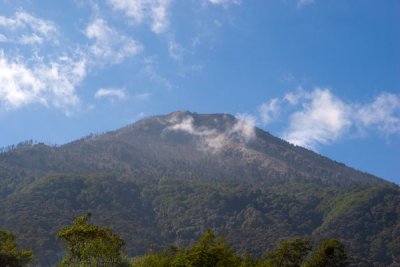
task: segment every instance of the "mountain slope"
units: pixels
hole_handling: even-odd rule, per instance
[[[378,263],[388,265],[399,260],[400,252],[400,192],[398,187],[372,175],[360,172],[303,148],[288,143],[227,114],[199,114],[181,111],[143,120],[124,128],[98,136],[86,138],[58,147],[50,147],[42,144],[23,147],[0,155],[0,215],[0,227],[15,232],[26,249],[33,249],[41,264],[46,265],[56,262],[62,252],[55,235],[61,226],[72,222],[73,218],[92,210],[94,221],[104,226],[110,226],[127,241],[127,250],[130,255],[145,253],[149,248],[162,249],[166,244],[189,245],[198,239],[206,227],[210,227],[219,234],[226,235],[240,253],[249,252],[259,256],[282,241],[299,236],[312,238],[315,242],[332,237],[342,238],[352,256],[354,262],[369,264]]]
[[[107,172],[132,175],[143,178],[156,179],[166,176],[177,178],[195,178],[201,180],[235,181],[256,184],[279,184],[292,179],[301,180],[308,180],[319,183],[342,186],[357,182],[363,183],[384,184],[385,181],[374,176],[360,172],[303,148],[292,145],[244,122],[226,114],[199,114],[183,111],[164,116],[152,117],[116,131],[95,137],[79,140],[56,148],[43,145],[29,146],[0,155],[1,177],[14,177],[14,183],[28,184],[37,178],[50,173],[77,173]],[[12,189],[2,194],[12,193]]]

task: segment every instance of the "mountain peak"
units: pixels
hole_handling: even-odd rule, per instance
[[[146,158],[150,161],[155,162],[161,161],[165,164],[170,161],[179,162],[179,166],[188,166],[179,171],[179,176],[187,171],[187,167],[204,170],[206,164],[209,173],[205,175],[205,180],[216,176],[223,180],[241,180],[244,172],[248,176],[246,182],[281,183],[289,179],[306,179],[310,181],[341,185],[345,185],[356,182],[367,183],[383,183],[383,180],[371,175],[357,171],[304,148],[293,145],[268,133],[252,124],[225,113],[209,114],[200,114],[188,111],[177,111],[166,115],[147,118],[100,139],[107,140],[109,146],[115,150],[118,143],[125,154],[130,154],[129,158]],[[235,169],[239,174],[232,173]],[[215,162],[204,163],[211,160]],[[147,172],[143,168],[142,173]]]
[[[193,113],[187,110],[181,110],[179,111],[175,111],[168,114],[167,117],[177,116],[188,115],[192,115]]]
[[[26,169],[26,172],[38,174],[53,173],[109,172],[151,179],[157,179],[164,176],[180,178],[195,177],[200,180],[217,179],[222,182],[240,182],[269,185],[285,183],[291,181],[306,181],[311,183],[336,185],[340,187],[353,183],[368,183],[381,184],[385,181],[369,174],[360,172],[303,148],[295,146],[275,137],[247,122],[228,114],[202,114],[186,111],[178,111],[162,116],[156,116],[144,119],[122,129],[92,138],[79,140],[48,151],[43,151],[33,161],[30,150],[17,150],[12,159],[6,155],[0,161],[0,165],[9,170],[20,168]]]

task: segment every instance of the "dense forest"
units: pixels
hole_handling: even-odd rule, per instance
[[[89,222],[91,212],[86,215],[76,218],[72,226],[63,226],[61,231],[57,233],[57,237],[62,239],[66,251],[62,259],[56,266],[88,266],[151,267],[188,266],[254,267],[290,266],[295,267],[348,266],[347,256],[343,245],[338,239],[334,238],[320,242],[318,249],[313,251],[310,240],[297,238],[291,241],[284,242],[278,247],[266,253],[266,257],[255,258],[247,253],[242,257],[234,251],[233,245],[227,243],[227,239],[221,236],[216,236],[208,227],[204,234],[197,243],[188,248],[170,245],[161,252],[153,253],[149,251],[146,255],[129,258],[124,255],[125,242],[121,237],[113,233],[111,228],[102,228]],[[31,251],[20,251],[14,241],[15,237],[12,233],[0,230],[0,266],[10,266],[19,267],[25,266],[35,261]]]
[[[91,211],[93,223],[102,227],[111,227],[114,233],[125,240],[125,255],[130,258],[148,253],[162,256],[169,244],[186,253],[199,242],[208,229],[217,236],[224,236],[239,259],[266,259],[266,253],[298,238],[309,240],[309,245],[317,250],[322,242],[337,238],[344,246],[350,265],[385,266],[400,264],[400,190],[398,186],[379,178],[353,169],[305,149],[291,145],[257,128],[253,128],[229,115],[223,114],[202,115],[186,112],[177,112],[166,116],[152,117],[116,131],[96,136],[90,136],[62,146],[48,146],[41,143],[28,143],[0,153],[0,228],[15,233],[17,243],[23,250],[32,251],[38,265],[47,266],[60,262],[65,255],[63,243],[56,235],[63,226],[69,225],[79,216]],[[307,254],[307,260],[314,254],[314,250]]]

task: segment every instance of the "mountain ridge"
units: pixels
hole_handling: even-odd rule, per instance
[[[34,168],[44,162],[37,162],[46,158],[46,153],[52,153],[53,161],[51,167],[55,173],[64,172],[71,172],[66,166],[72,161],[75,165],[86,164],[85,169],[94,169],[84,162],[74,162],[73,156],[79,158],[79,154],[102,153],[96,146],[111,150],[109,142],[116,143],[117,148],[111,151],[112,157],[118,161],[127,162],[134,165],[134,160],[140,160],[138,153],[148,154],[152,150],[162,153],[168,150],[168,157],[173,157],[177,160],[185,159],[186,155],[177,151],[171,152],[169,145],[187,152],[182,143],[198,153],[189,153],[198,160],[209,156],[217,159],[218,154],[223,154],[232,158],[242,156],[252,163],[258,164],[260,169],[267,166],[280,173],[284,169],[296,168],[299,174],[308,177],[329,177],[331,169],[335,168],[341,172],[337,175],[341,182],[348,183],[346,174],[351,177],[350,181],[380,183],[384,183],[384,180],[373,175],[358,171],[341,163],[336,162],[309,150],[291,144],[245,122],[237,119],[228,114],[199,114],[186,111],[177,111],[164,116],[154,116],[137,122],[131,125],[91,138],[77,140],[55,148],[39,145],[12,152],[10,154],[17,154],[26,150],[27,156],[40,158],[33,162],[25,157],[25,167],[32,163]],[[310,173],[310,169],[316,166],[305,166],[312,164],[311,159],[322,165],[316,167],[315,173]],[[24,162],[20,156],[18,163]],[[111,168],[101,169],[110,172]],[[134,149],[137,153],[127,150]],[[3,156],[0,153],[0,163]],[[57,165],[63,166],[57,169]],[[280,176],[277,172],[274,176]]]
[[[352,256],[352,262],[363,264],[392,264],[400,261],[400,190],[398,186],[375,176],[358,171],[308,150],[291,144],[228,114],[199,114],[181,110],[163,116],[154,116],[105,134],[77,140],[58,147],[53,147],[40,144],[24,147],[0,154],[0,215],[0,227],[14,232],[27,249],[33,249],[41,265],[51,265],[61,257],[61,245],[54,234],[75,218],[91,211],[95,222],[105,226],[110,226],[127,241],[127,251],[130,256],[144,254],[148,248],[162,249],[168,244],[189,245],[199,238],[208,226],[218,234],[226,235],[241,254],[248,252],[261,257],[265,250],[276,246],[282,241],[305,236],[316,242],[333,237],[341,238]]]

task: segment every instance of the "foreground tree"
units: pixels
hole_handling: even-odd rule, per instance
[[[135,258],[131,265],[135,267],[183,267],[187,266],[194,267],[212,267],[216,266],[223,267],[340,267],[348,266],[347,257],[342,243],[337,239],[332,239],[321,242],[318,249],[310,256],[312,249],[310,240],[297,238],[291,241],[284,242],[277,248],[267,253],[267,260],[254,258],[247,254],[242,258],[234,252],[232,245],[227,244],[227,239],[221,236],[217,237],[209,228],[201,238],[198,243],[186,249],[182,247],[178,248],[172,245],[168,246],[164,251],[153,254],[149,253],[141,257]]]
[[[312,257],[306,265],[312,267],[342,267],[350,265],[347,260],[347,255],[346,255],[344,246],[337,238],[331,238],[333,239],[322,241],[319,245],[319,249],[314,252]]]
[[[148,254],[134,260],[132,265],[136,267],[147,267],[188,266],[210,267],[217,266],[228,266],[230,267],[241,266],[241,259],[233,250],[232,245],[227,244],[227,239],[220,236],[217,237],[210,229],[207,229],[205,234],[201,238],[198,243],[192,246],[186,250],[185,248],[180,248],[170,245],[165,251],[154,254]]]
[[[268,259],[267,264],[268,266],[287,267],[297,267],[302,265],[310,251],[312,250],[312,246],[310,244],[310,240],[306,239],[302,240],[298,238],[294,239],[294,240],[281,243],[281,246],[266,254]]]
[[[241,260],[239,256],[233,251],[233,246],[228,244],[227,243],[227,239],[221,236],[216,237],[214,233],[209,229],[207,229],[206,232],[196,245],[189,248],[186,254],[186,259],[189,264],[188,266],[202,266],[206,267],[219,266],[239,266]]]
[[[57,234],[57,238],[61,238],[67,251],[63,259],[60,263],[61,266],[124,266],[125,264],[123,251],[125,243],[118,235],[112,233],[112,228],[99,228],[99,226],[90,224],[88,220],[91,216],[90,212],[86,215],[75,219],[73,226],[68,226],[62,227],[62,231]]]
[[[15,242],[15,235],[9,232],[0,229],[0,266],[10,266],[14,267],[27,266],[29,263],[34,261],[34,258],[32,256],[32,252],[30,251],[19,250]]]

